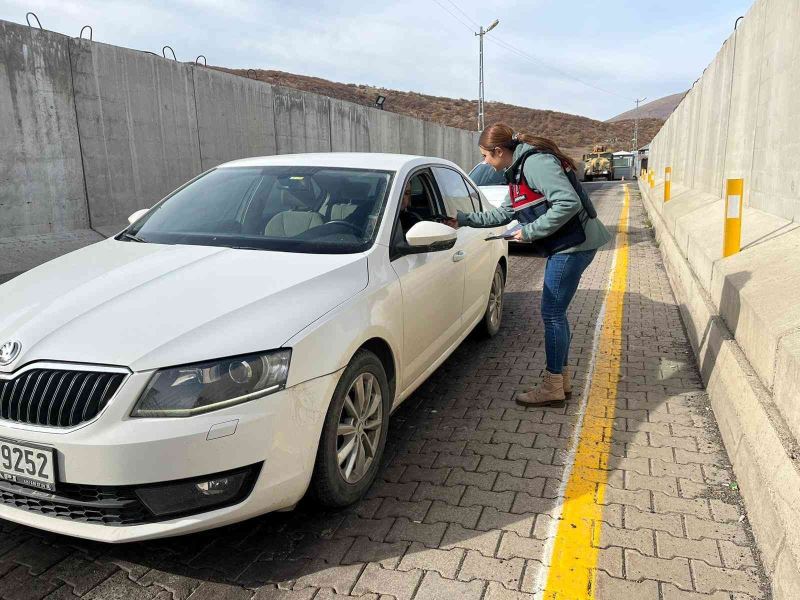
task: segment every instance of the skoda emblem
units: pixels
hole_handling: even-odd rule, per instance
[[[21,344],[17,341],[9,341],[0,346],[0,366],[6,366],[15,360],[21,351]]]

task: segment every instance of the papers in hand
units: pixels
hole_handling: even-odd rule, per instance
[[[497,235],[490,236],[485,238],[485,241],[501,239],[510,240],[514,239],[515,234],[522,229],[523,225],[522,224],[518,224],[513,227],[507,230],[501,234]]]

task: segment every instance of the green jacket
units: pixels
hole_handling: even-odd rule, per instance
[[[526,159],[523,168],[524,177],[529,184],[545,196],[551,204],[550,209],[535,221],[524,226],[522,230],[524,240],[531,241],[544,238],[554,233],[575,215],[582,211],[582,203],[563,170],[557,158],[548,154],[535,154]],[[459,210],[457,217],[458,225],[479,228],[494,227],[504,225],[514,220],[515,215],[511,205],[511,197],[507,194],[501,207],[481,212],[464,213]],[[581,217],[586,237],[586,242],[561,252],[566,253],[596,249],[606,244],[613,237],[599,219],[590,219],[584,212]],[[520,144],[514,151],[513,160],[532,147],[526,144]]]

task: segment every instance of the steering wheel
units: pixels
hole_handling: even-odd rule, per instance
[[[363,233],[360,227],[348,221],[344,220],[332,220],[323,224],[323,226],[337,225],[341,225],[345,226],[350,229],[356,234],[360,236]]]

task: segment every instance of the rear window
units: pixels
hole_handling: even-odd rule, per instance
[[[478,186],[503,185],[507,185],[504,173],[496,171],[489,165],[482,162],[475,166],[469,174],[470,179]]]

